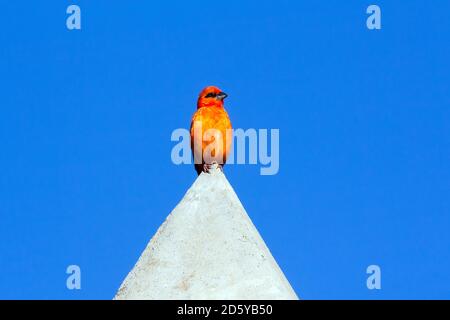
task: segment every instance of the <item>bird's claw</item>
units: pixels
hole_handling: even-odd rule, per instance
[[[223,165],[219,164],[215,161],[211,163],[210,164],[206,163],[203,164],[203,172],[208,173],[210,173],[210,170],[213,169],[217,169],[217,168],[221,171],[223,171]]]

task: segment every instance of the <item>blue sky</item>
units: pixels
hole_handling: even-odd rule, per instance
[[[225,103],[235,128],[280,128],[280,172],[275,176],[259,176],[259,165],[226,166],[226,175],[298,295],[306,299],[436,299],[450,298],[450,89],[449,1],[375,1],[382,9],[382,30],[370,31],[366,27],[368,1],[240,1],[212,2],[174,1],[157,4],[149,1],[73,1],[2,1],[0,17],[0,219],[0,299],[111,299],[155,231],[197,177],[191,166],[175,166],[171,161],[171,132],[177,128],[188,128],[198,92],[206,85],[216,84],[229,94]],[[65,268],[72,263],[82,267],[82,290],[67,290]],[[382,267],[382,290],[367,290],[365,268],[373,263]],[[81,7],[82,30],[66,30],[66,7],[74,2]]]

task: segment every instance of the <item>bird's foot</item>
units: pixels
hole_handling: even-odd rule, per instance
[[[219,169],[222,173],[223,171],[223,165],[221,164],[219,164],[215,161],[213,161],[213,162],[209,164],[207,163],[203,164],[203,172],[208,173],[212,173],[209,171],[212,171],[216,169]]]

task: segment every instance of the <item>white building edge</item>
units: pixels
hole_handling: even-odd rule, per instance
[[[135,265],[122,284],[114,299],[234,299],[238,300],[261,299],[299,299],[271,254],[246,212],[236,194],[224,175],[219,169],[212,169],[209,174],[202,173],[197,179],[180,202],[155,234]]]

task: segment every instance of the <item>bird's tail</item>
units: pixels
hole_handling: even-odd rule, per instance
[[[198,175],[200,175],[203,171],[203,164],[194,164],[195,168],[195,169]]]

